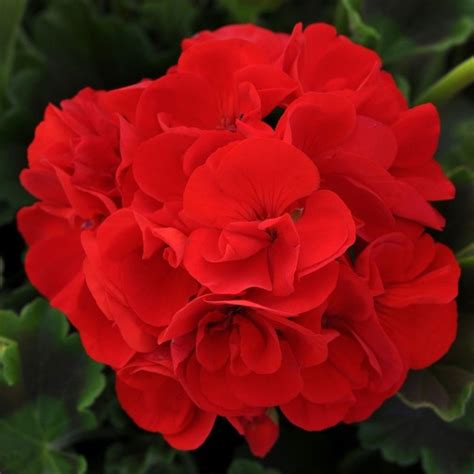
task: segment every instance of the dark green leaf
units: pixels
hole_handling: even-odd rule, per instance
[[[246,459],[235,459],[232,463],[228,470],[228,474],[278,474],[278,471],[272,469],[268,469],[263,466],[258,462]]]
[[[344,18],[339,20],[339,29],[346,29],[343,25],[347,22],[347,29],[350,36],[353,40],[361,44],[363,44],[369,47],[376,48],[380,38],[380,34],[376,29],[364,22],[359,11],[361,2],[360,0],[340,0],[339,10],[343,12],[338,14]]]
[[[400,392],[400,396],[405,403],[414,408],[427,407],[432,409],[439,416],[447,422],[464,416],[467,404],[474,390],[474,319],[471,315],[465,314],[459,317],[458,336],[453,346],[445,357],[438,363],[426,369],[418,371],[412,371]]]
[[[0,112],[2,109],[2,103],[8,83],[13,63],[15,48],[15,44],[20,24],[26,5],[26,0],[2,0],[0,3]]]
[[[371,451],[361,448],[356,448],[345,456],[339,464],[338,474],[365,474],[372,473],[395,474],[409,474],[412,472],[418,474],[419,471],[389,463],[383,459],[378,451]]]
[[[193,24],[198,13],[196,6],[189,0],[147,0],[141,7],[141,14],[145,25],[158,33],[160,38],[172,47],[177,48],[183,38],[190,35],[193,29]]]
[[[474,135],[472,131],[474,128],[474,119],[461,121],[455,126],[452,134],[453,144],[454,145],[450,151],[446,153],[442,160],[442,164],[448,175],[457,182],[463,182],[474,183]]]
[[[17,145],[3,146],[0,142],[0,225],[10,221],[14,218],[16,212],[21,206],[29,204],[32,199],[29,195],[22,187],[18,177],[21,170],[25,166],[24,148]]]
[[[281,5],[281,0],[218,0],[220,5],[228,12],[232,20],[236,22],[256,22],[261,14],[270,12],[275,10]]]
[[[0,335],[3,341],[14,341],[18,350],[16,363],[10,358],[7,365],[8,372],[3,371],[3,379],[16,382],[11,386],[0,385],[0,466],[2,472],[14,474],[63,473],[85,473],[86,460],[66,449],[96,426],[96,420],[89,408],[104,387],[104,379],[101,366],[91,361],[83,351],[77,334],[68,335],[68,323],[62,314],[50,308],[44,300],[37,300],[24,308],[20,316],[8,311],[0,311]]]
[[[427,0],[415,0],[401,4],[398,0],[387,0],[382,3],[376,0],[366,0],[363,6],[362,13],[367,22],[378,31],[382,32],[380,44],[380,51],[386,63],[394,63],[423,55],[433,55],[444,53],[457,46],[464,44],[471,36],[474,30],[474,3],[469,0],[453,0],[449,2],[438,2],[434,4]],[[420,74],[418,61],[418,74]]]
[[[5,290],[0,293],[0,309],[6,309],[16,311],[20,311],[26,304],[30,302],[38,296],[38,292],[36,290],[29,282],[25,282],[23,285],[8,291]]]
[[[474,401],[472,397],[467,407],[465,416],[455,422],[447,423],[440,419],[432,410],[424,408],[413,410],[394,397],[387,402],[367,421],[360,425],[359,436],[363,446],[369,449],[379,449],[386,460],[405,466],[413,464],[420,460],[424,470],[428,474],[472,474],[474,467],[474,420]]]
[[[100,15],[93,2],[85,0],[55,0],[35,20],[33,26],[33,40],[36,46],[47,59],[47,92],[56,100],[73,95],[82,87],[108,88],[126,85],[140,80],[145,76],[157,76],[161,71],[157,70],[158,59],[151,42],[144,32],[133,22],[128,22],[117,15]]]
[[[117,443],[108,448],[105,458],[104,470],[105,474],[152,474],[156,473],[163,474],[198,474],[197,469],[188,453],[177,451],[168,446],[160,436],[156,435],[136,435],[134,439],[125,445]]]

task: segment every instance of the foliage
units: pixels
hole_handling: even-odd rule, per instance
[[[12,312],[4,311],[0,313],[0,429],[0,464],[6,472],[38,473],[47,472],[62,472],[67,473],[86,472],[86,460],[68,449],[72,445],[97,426],[96,419],[90,407],[104,387],[105,380],[101,372],[101,366],[91,361],[83,351],[77,334],[68,334],[69,326],[64,316],[52,309],[42,300],[37,300],[25,307],[19,316]]]

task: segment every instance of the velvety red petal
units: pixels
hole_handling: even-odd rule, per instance
[[[341,255],[355,242],[355,227],[353,218],[349,210],[340,198],[334,193],[324,190],[313,193],[306,202],[302,217],[295,223],[301,240],[300,254],[298,265],[298,271],[301,277],[322,267]]]
[[[393,124],[392,129],[398,142],[398,152],[394,163],[394,167],[401,168],[411,168],[424,164],[433,158],[435,152],[437,147],[440,130],[440,123],[438,114],[435,107],[431,104],[424,104],[405,111],[400,115],[398,120]]]
[[[190,235],[183,262],[188,272],[204,286],[217,293],[228,293],[233,294],[238,293],[250,287],[255,287],[270,290],[272,286],[268,268],[268,256],[265,249],[243,260],[229,260],[218,262],[211,262],[205,259],[205,254],[216,254],[220,232],[216,230],[206,229],[198,229]],[[232,279],[227,277],[233,275]]]
[[[233,25],[227,25],[216,30],[212,31],[202,31],[190,38],[183,40],[181,49],[185,50],[198,43],[218,39],[226,40],[227,39],[240,39],[248,41],[261,48],[268,56],[270,60],[276,60],[282,54],[284,47],[289,39],[289,35],[284,33],[277,33],[253,24],[237,24]]]
[[[142,94],[137,106],[135,120],[137,128],[144,137],[149,138],[163,130],[159,120],[159,114],[165,114],[168,119],[168,124],[176,126],[180,125],[208,129],[214,129],[220,122],[215,94],[211,86],[203,79],[193,74],[180,73],[167,75],[151,83]]]
[[[186,184],[187,178],[184,173],[183,168],[183,164],[184,154],[196,139],[196,137],[179,133],[168,132],[156,136],[144,142],[138,147],[133,164],[133,173],[139,187],[146,193],[161,202],[169,201],[180,200]]]
[[[300,66],[300,78],[305,90],[333,90],[337,87],[339,89],[356,89],[367,77],[372,70],[380,67],[380,59],[375,52],[352,42],[344,36],[336,36],[334,28],[323,24],[313,24],[306,28],[304,34],[306,44],[305,48],[308,52]]]
[[[346,401],[328,404],[316,404],[306,400],[303,396],[299,396],[292,401],[280,407],[284,415],[295,425],[306,430],[315,431],[319,431],[333,426],[342,421],[352,402]]]
[[[253,317],[251,320],[246,317],[238,318],[238,322],[240,338],[240,356],[247,367],[253,372],[257,374],[271,374],[278,370],[282,362],[282,356],[279,339],[275,329],[262,318]]]
[[[297,363],[288,345],[282,342],[281,344],[282,354],[282,363],[280,369],[274,373],[266,375],[254,374],[252,373],[245,376],[229,376],[228,381],[229,387],[236,396],[245,403],[251,406],[261,406],[265,407],[278,405],[287,402],[295,397],[300,391],[302,386],[302,382]]]
[[[202,445],[210,433],[213,427],[216,418],[215,414],[210,413],[200,410],[196,410],[195,414],[183,431],[175,434],[165,434],[164,437],[169,444],[176,449],[181,450],[193,450]]]
[[[44,210],[41,205],[37,204],[19,211],[18,218],[18,225],[20,231],[30,245],[25,261],[25,269],[32,284],[43,294],[50,299],[57,297],[77,275],[81,270],[84,254],[80,239],[80,230],[65,219],[51,214]]]
[[[368,117],[358,116],[357,119],[355,129],[346,142],[341,147],[344,151],[355,154],[379,163],[383,168],[388,169],[393,163],[397,154],[397,142],[394,134],[389,127],[379,122]]]
[[[457,311],[455,302],[444,304],[424,304],[398,308],[381,307],[378,311],[381,324],[388,335],[395,344],[407,366],[413,369],[422,369],[432,364],[442,357],[448,350],[455,338],[457,325]]]
[[[309,194],[317,187],[319,179],[317,169],[305,155],[294,147],[278,140],[257,138],[231,144],[215,152],[202,167],[197,168],[190,177],[184,193],[184,211],[198,223],[220,227],[232,221],[252,220],[260,220],[281,215],[293,202]]]
[[[292,103],[280,120],[277,126],[277,133],[287,141],[303,151],[316,162],[319,156],[332,150],[337,146],[342,144],[355,131],[356,123],[355,106],[341,95],[333,94],[309,93],[304,95]]]
[[[245,294],[245,298],[261,305],[278,311],[282,311],[291,315],[300,314],[310,310],[322,304],[328,297],[335,288],[339,271],[339,266],[336,262],[332,262],[318,270],[310,273],[299,279],[295,286],[294,292],[287,296],[276,296],[269,292],[258,289],[251,289]]]

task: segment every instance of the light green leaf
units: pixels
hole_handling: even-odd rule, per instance
[[[462,267],[474,267],[474,241],[466,246],[456,254],[458,261]]]
[[[456,95],[465,88],[474,83],[474,56],[471,56],[446,74],[424,92],[420,96],[417,101],[418,104],[429,102],[439,105],[445,103]]]
[[[104,388],[104,378],[101,373],[102,367],[89,359],[84,352],[77,334],[68,335],[69,326],[64,316],[42,300],[37,300],[24,308],[19,317],[11,311],[0,311],[0,336],[3,341],[13,341],[18,352],[16,364],[10,359],[7,366],[9,377],[3,370],[3,378],[15,384],[0,385],[0,465],[2,472],[14,474],[84,473],[86,469],[85,459],[66,449],[96,427],[96,420],[89,408]]]
[[[0,384],[3,383],[10,386],[15,384],[19,380],[20,366],[20,361],[17,342],[0,336]]]

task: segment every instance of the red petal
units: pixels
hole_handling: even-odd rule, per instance
[[[302,382],[299,371],[298,365],[288,345],[282,342],[281,344],[282,354],[282,364],[279,370],[272,374],[266,375],[254,374],[252,373],[246,376],[229,376],[228,381],[229,387],[236,396],[245,403],[250,406],[259,406],[264,407],[273,406],[288,402],[298,394],[302,387]]]
[[[179,200],[181,200],[187,179],[183,170],[183,164],[184,154],[196,139],[195,137],[178,133],[168,132],[159,135],[143,143],[138,147],[133,164],[133,173],[139,187],[146,193],[161,202]]]
[[[380,308],[378,312],[381,324],[400,352],[408,367],[414,369],[422,369],[432,364],[442,357],[448,350],[455,338],[457,325],[457,312],[455,302],[445,304],[430,304],[410,306],[398,309],[386,307]]]
[[[393,125],[392,129],[396,137],[398,144],[398,151],[396,159],[393,167],[410,168],[424,164],[432,159],[437,147],[440,130],[440,123],[438,114],[435,107],[431,104],[424,104],[405,111]]]
[[[281,215],[293,202],[311,193],[317,186],[319,181],[317,169],[305,155],[295,148],[278,140],[259,138],[254,138],[228,145],[212,155],[204,165],[196,169],[189,179],[184,195],[184,210],[188,215],[199,223],[221,227],[232,221],[252,220],[260,220]]]
[[[341,255],[355,242],[355,226],[351,213],[340,198],[336,194],[329,191],[317,191],[308,198],[301,218],[295,223],[301,240],[300,256],[298,266],[299,275],[303,276],[322,267]]]

